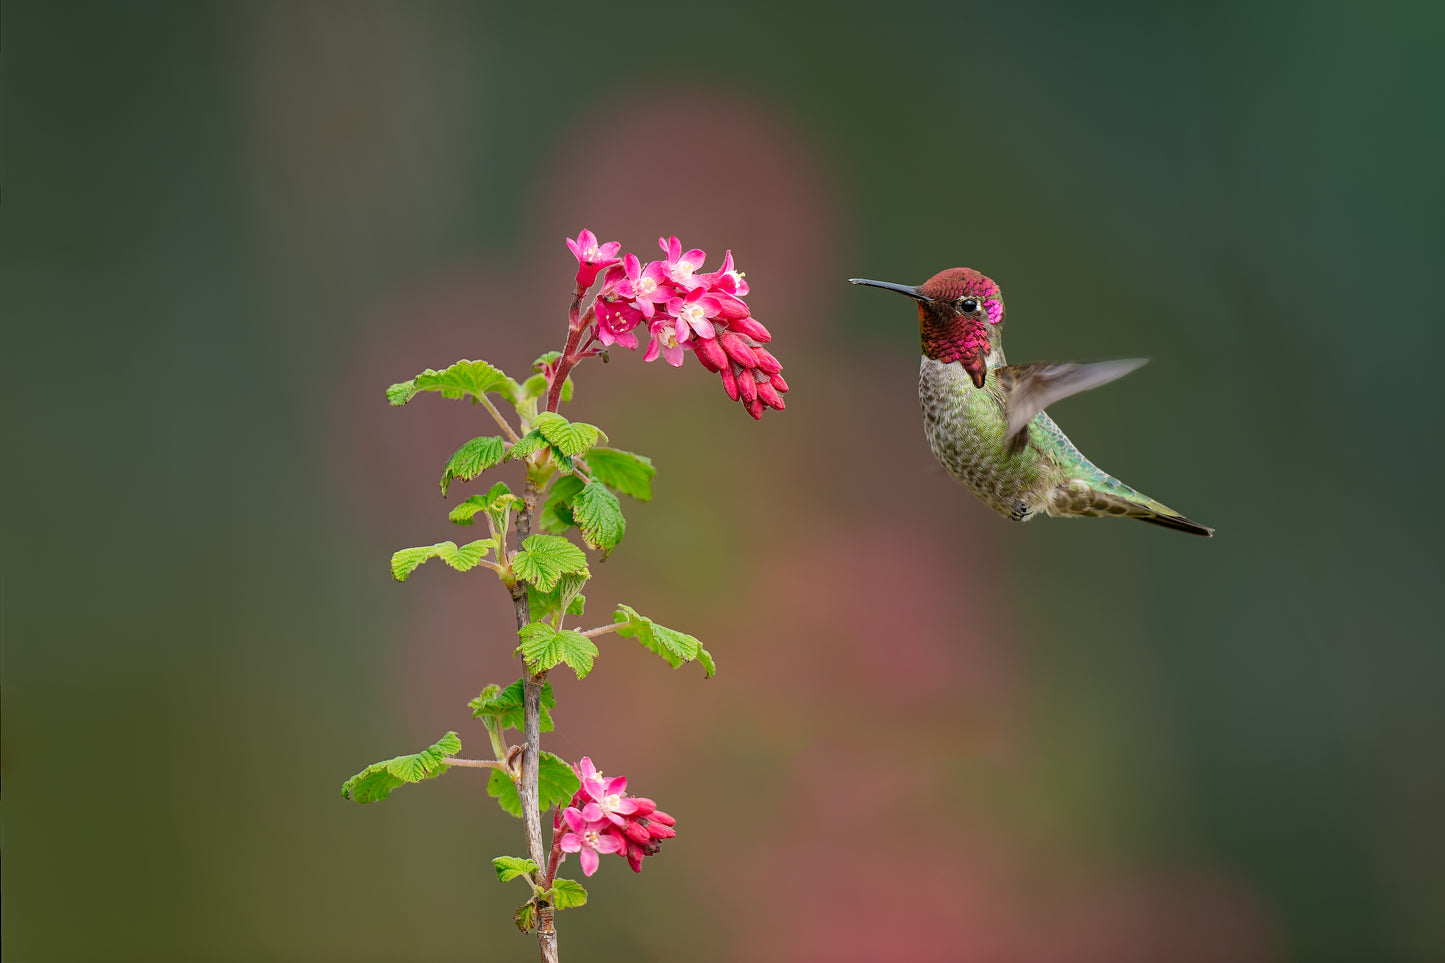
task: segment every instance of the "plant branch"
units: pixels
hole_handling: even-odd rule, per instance
[[[540,746],[541,695],[546,673],[533,673],[523,658],[524,737],[521,778],[516,786],[522,806],[530,859],[539,866],[544,864],[538,789]],[[558,952],[553,907],[545,900],[539,899],[537,916],[539,949],[544,963],[558,963]],[[525,538],[530,532],[531,520],[541,489],[529,474],[523,496],[524,506],[517,519],[517,549],[521,552]],[[519,631],[531,621],[526,582],[518,580],[509,587],[514,604],[514,612]]]

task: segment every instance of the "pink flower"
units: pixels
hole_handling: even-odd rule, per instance
[[[584,772],[591,770],[592,776],[583,775],[582,792],[591,797],[582,810],[583,817],[589,822],[606,820],[618,827],[624,827],[628,821],[624,818],[637,812],[637,803],[625,795],[626,777],[616,777],[606,781],[592,765],[589,757],[583,757]]]
[[[749,287],[742,273],[738,272],[734,268],[731,250],[728,249],[722,266],[719,271],[700,276],[710,290],[719,291],[740,297],[745,296],[749,293]]]
[[[580,263],[576,277],[578,297],[594,284],[598,272],[621,262],[616,253],[620,250],[620,242],[612,241],[599,246],[596,236],[589,230],[583,228],[576,239],[567,238],[565,243]]]
[[[644,355],[644,361],[649,362],[656,360],[660,353],[673,367],[681,367],[684,357],[683,346],[677,336],[677,330],[680,326],[671,316],[656,316],[650,323],[651,340]]]
[[[695,278],[694,273],[704,264],[706,253],[696,248],[683,253],[680,241],[675,235],[667,239],[659,238],[659,245],[666,255],[663,267],[669,280],[684,291],[690,291],[697,288],[705,288],[708,283],[701,278]]]
[[[563,813],[564,820],[571,831],[563,836],[559,844],[562,852],[579,853],[579,858],[584,874],[589,877],[595,873],[599,864],[599,853],[616,853],[623,849],[623,840],[613,833],[606,831],[612,825],[606,821],[589,821],[584,818],[583,813],[569,806]]]
[[[705,339],[711,339],[715,336],[714,325],[710,319],[717,317],[721,310],[721,305],[717,299],[706,294],[704,288],[697,288],[687,294],[685,298],[673,297],[667,304],[667,312],[677,319],[676,329],[679,339],[686,339],[688,329]]]
[[[624,277],[616,283],[615,291],[621,297],[632,300],[644,318],[651,319],[655,311],[655,304],[668,303],[673,296],[673,292],[666,287],[667,277],[660,262],[650,262],[644,269],[636,256],[628,252],[624,259]]]
[[[617,299],[611,296],[599,295],[594,304],[598,325],[598,338],[605,345],[609,346],[615,343],[634,351],[638,345],[637,337],[631,330],[643,321],[643,314],[630,302]]]

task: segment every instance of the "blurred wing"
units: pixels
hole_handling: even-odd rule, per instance
[[[1007,416],[1006,438],[1009,451],[1013,454],[1023,450],[1028,441],[1028,426],[1039,413],[1056,401],[1115,380],[1141,367],[1148,359],[1128,359],[1095,363],[1051,362],[1036,362],[998,367],[993,372],[1004,391]]]

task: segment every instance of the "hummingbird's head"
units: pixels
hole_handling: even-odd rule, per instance
[[[918,302],[922,351],[928,358],[946,363],[960,362],[978,388],[983,388],[990,354],[1001,350],[1001,330],[1005,313],[1001,290],[995,282],[973,269],[957,267],[938,273],[923,284],[916,287],[864,279],[850,279],[852,283],[884,288],[905,294]]]

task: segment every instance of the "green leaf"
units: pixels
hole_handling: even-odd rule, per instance
[[[501,768],[491,770],[486,788],[488,795],[496,798],[500,807],[506,812],[516,818],[522,818],[523,814],[521,803],[515,784],[510,776]]]
[[[457,399],[470,395],[477,400],[492,392],[498,393],[511,402],[517,401],[519,385],[498,369],[483,361],[462,360],[441,371],[428,369],[409,381],[395,384],[387,389],[388,401],[395,406],[403,405],[423,391],[439,391],[444,398]]]
[[[492,862],[499,881],[505,883],[525,874],[534,873],[538,870],[538,865],[530,859],[507,856],[493,858]]]
[[[446,463],[440,483],[442,494],[446,496],[451,481],[458,480],[468,481],[476,477],[486,470],[502,462],[505,450],[504,440],[500,437],[478,437],[470,440],[457,450]]]
[[[545,376],[541,374],[534,374],[521,383],[520,394],[523,399],[540,397],[546,391],[547,383]]]
[[[468,703],[474,718],[481,719],[493,717],[500,729],[515,729],[522,732],[524,725],[523,680],[519,679],[504,689],[490,685]],[[542,732],[553,731],[554,725],[548,710],[555,707],[556,703],[551,683],[544,681],[541,697],[540,728]]]
[[[581,422],[573,423],[555,412],[541,412],[532,422],[533,429],[541,432],[548,442],[562,454],[571,457],[579,456],[597,443],[599,436],[605,440],[606,436],[595,426]]]
[[[491,516],[493,527],[499,531],[507,527],[509,511],[523,505],[523,499],[511,493],[505,483],[497,482],[486,495],[474,495],[461,502],[449,513],[449,518],[453,523],[464,526],[473,524],[474,516],[479,512],[485,512]]]
[[[575,880],[560,878],[555,880],[552,887],[543,896],[558,910],[580,907],[586,904],[588,895],[584,887]]]
[[[584,552],[565,538],[547,535],[531,535],[523,543],[524,550],[513,556],[512,567],[516,576],[535,585],[540,591],[549,592],[556,587],[561,576],[567,574],[589,575]]]
[[[587,581],[587,575],[563,575],[553,591],[545,593],[540,592],[528,582],[529,610],[535,620],[552,619],[561,613],[578,616],[584,614],[586,597],[580,593]]]
[[[625,534],[625,521],[617,497],[604,485],[594,480],[588,484],[572,499],[571,506],[576,522],[585,542],[591,547],[603,549],[605,558],[615,548]]]
[[[461,751],[461,743],[456,731],[450,731],[436,743],[420,752],[396,757],[369,766],[346,781],[342,787],[342,796],[360,803],[384,800],[393,790],[401,785],[439,776],[449,768],[441,761],[447,757],[453,757]]]
[[[544,813],[561,803],[570,800],[580,787],[580,781],[569,764],[552,753],[542,752],[539,757],[539,810]],[[522,808],[515,784],[507,773],[500,769],[493,769],[488,779],[487,792],[497,800],[502,809],[517,818],[522,818]]]
[[[568,528],[576,524],[571,505],[572,498],[584,488],[584,482],[573,474],[556,480],[553,484],[538,516],[538,525],[543,531],[558,535],[565,533]]]
[[[649,458],[629,452],[605,447],[594,447],[587,453],[586,460],[589,474],[595,481],[599,481],[617,491],[642,501],[650,501],[652,497],[651,481],[656,472]]]
[[[515,911],[514,916],[514,922],[522,933],[528,933],[536,924],[536,905],[534,901],[530,900]]]
[[[563,662],[573,669],[579,680],[590,673],[594,660],[598,654],[598,649],[592,641],[575,630],[557,629],[547,622],[535,621],[525,626],[517,632],[521,643],[518,647],[532,672],[543,672]]]
[[[459,571],[467,571],[476,566],[496,544],[496,539],[489,538],[475,541],[459,547],[452,541],[439,542],[434,545],[402,549],[393,554],[391,561],[392,574],[397,581],[405,581],[414,570],[430,558],[439,557],[451,567]]]
[[[506,454],[506,460],[519,460],[527,457],[548,445],[548,441],[538,429],[532,429],[509,447]]]
[[[663,626],[639,614],[628,605],[620,605],[614,614],[614,623],[626,623],[616,633],[624,637],[634,637],[646,647],[661,657],[675,668],[689,661],[696,660],[704,667],[706,677],[711,678],[715,673],[715,664],[711,655],[695,637]]]

